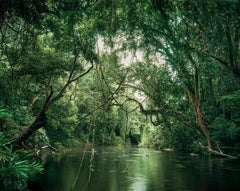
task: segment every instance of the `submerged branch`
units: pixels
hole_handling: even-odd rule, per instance
[[[223,153],[219,147],[219,151],[218,151],[214,149],[209,147],[210,146],[205,146],[201,143],[199,142],[195,142],[199,147],[208,152],[218,156],[222,156],[228,158],[235,159],[238,157],[236,156],[235,156]]]

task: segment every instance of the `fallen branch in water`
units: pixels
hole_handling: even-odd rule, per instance
[[[50,145],[47,145],[42,147],[36,152],[38,156],[39,156],[43,149],[47,149],[47,148],[54,152],[55,153],[59,152],[58,151],[56,148]]]
[[[205,146],[201,143],[199,142],[194,142],[199,146],[201,146],[199,147],[205,150],[210,153],[214,154],[218,156],[222,156],[227,158],[236,159],[237,157],[235,156],[223,153],[220,148],[218,144],[217,146],[219,150],[219,151],[212,149],[211,147]]]

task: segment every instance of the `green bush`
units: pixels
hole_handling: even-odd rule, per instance
[[[43,167],[37,162],[31,160],[32,156],[32,154],[27,154],[26,156],[22,157],[20,153],[21,152],[15,151],[11,147],[7,146],[6,141],[2,133],[0,133],[0,186],[0,190],[7,191],[17,191],[26,190],[28,178],[34,172],[40,172],[40,174],[43,170]]]
[[[214,129],[212,133],[214,140],[221,143],[223,145],[228,145],[232,146],[232,145],[240,140],[240,129],[237,124],[232,121],[226,119],[222,116],[218,116],[220,117],[216,117],[216,118],[212,124],[211,124],[213,128]]]

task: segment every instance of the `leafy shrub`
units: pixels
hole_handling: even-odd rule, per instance
[[[0,119],[12,117],[12,115],[4,109],[0,109]]]
[[[31,161],[32,155],[33,154],[28,154],[24,157],[21,157],[21,156],[20,152],[15,151],[10,147],[7,146],[6,141],[2,133],[0,133],[0,186],[0,190],[7,191],[18,191],[25,190],[27,186],[27,182],[30,175],[34,172],[42,172],[43,168],[39,163],[35,161]]]
[[[239,140],[240,140],[240,128],[232,121],[226,119],[222,116],[220,116],[216,118],[212,124],[214,130],[212,133],[213,137],[216,141],[221,143],[224,145],[232,145]]]

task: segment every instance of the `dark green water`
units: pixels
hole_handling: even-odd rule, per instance
[[[148,149],[128,147],[129,148],[119,147],[96,147],[96,152],[94,156],[93,165],[94,171],[91,172],[90,185],[88,184],[89,174],[89,168],[91,152],[87,152],[79,175],[73,191],[80,191],[87,190],[96,191],[240,191],[240,161],[227,159],[213,158],[204,158],[187,154],[182,154],[174,152],[159,151]],[[74,149],[61,156],[50,156],[46,162],[44,174],[36,176],[29,184],[29,189],[35,191],[69,191],[76,177],[83,153],[83,149]]]

